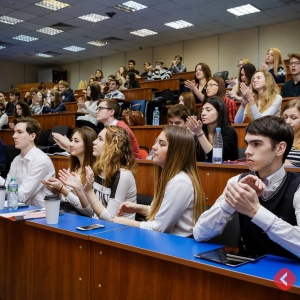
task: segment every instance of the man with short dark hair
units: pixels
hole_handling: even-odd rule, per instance
[[[59,89],[61,96],[62,100],[64,103],[69,102],[75,102],[76,100],[74,95],[73,90],[70,89],[69,86],[68,82],[67,82],[63,80],[59,81]]]
[[[112,99],[125,99],[125,97],[123,93],[119,91],[120,84],[118,80],[114,79],[116,80],[111,80],[109,83],[109,94],[108,92],[105,96],[105,98]]]
[[[282,97],[296,97],[300,96],[300,54],[298,53],[294,53],[288,55],[290,59],[289,62],[289,67],[292,75],[292,79],[286,82],[282,85],[281,92]]]
[[[46,194],[50,194],[50,191],[46,189],[40,180],[44,178],[55,177],[55,170],[51,159],[44,153],[36,147],[36,142],[40,136],[41,130],[40,124],[36,120],[29,118],[21,118],[15,126],[13,138],[15,143],[15,147],[21,151],[20,155],[16,156],[11,164],[9,173],[8,173],[6,181],[7,186],[12,176],[16,177],[16,180],[18,184],[18,201],[31,205],[40,207],[44,207],[44,198]],[[4,179],[0,176],[0,182],[4,184]]]
[[[10,102],[7,103],[6,108],[6,114],[9,116],[13,115],[16,103],[19,101],[20,96],[20,92],[18,88],[14,88],[10,90]]]
[[[182,63],[182,57],[180,55],[176,55],[174,59],[171,63],[170,71],[173,73],[178,73],[187,72],[186,66],[183,64]]]
[[[128,63],[128,73],[130,72],[135,74],[138,75],[139,75],[140,72],[137,70],[135,70],[135,64],[136,64],[134,60],[129,60]]]
[[[195,241],[204,241],[221,233],[236,211],[239,218],[241,233],[240,246],[244,249],[261,253],[266,253],[293,258],[300,257],[300,188],[300,173],[286,172],[283,165],[293,143],[293,129],[282,118],[274,116],[265,116],[251,122],[246,128],[245,140],[247,147],[245,152],[249,168],[251,172],[233,177],[228,182],[222,194],[211,208],[201,215],[193,231]]]

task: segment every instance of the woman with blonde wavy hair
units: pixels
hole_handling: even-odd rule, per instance
[[[282,98],[279,93],[279,90],[271,74],[267,71],[263,69],[258,69],[253,75],[251,82],[251,86],[248,87],[243,81],[240,85],[240,89],[242,96],[241,104],[237,113],[234,120],[235,123],[243,123],[246,117],[250,117],[250,120],[254,120],[259,118],[263,116],[270,115],[280,116],[280,111],[282,100]]]
[[[286,103],[282,109],[282,117],[285,119],[286,123],[290,124],[293,129],[294,133],[294,140],[293,145],[287,157],[285,164],[294,164],[298,166],[300,166],[300,99],[298,98],[299,99],[294,99]]]
[[[124,202],[131,203],[136,203],[136,185],[133,173],[136,169],[136,162],[132,153],[130,137],[126,130],[117,126],[107,126],[98,135],[97,139],[93,143],[93,155],[97,157],[93,169],[89,166],[85,167],[86,175],[86,183],[83,185],[78,175],[73,172],[69,172],[64,169],[59,171],[59,178],[65,184],[74,188],[87,215],[91,217],[96,215],[100,219],[111,221],[117,214],[119,206]],[[133,212],[124,216],[133,220],[135,216]]]
[[[129,221],[121,217],[114,218],[114,222],[130,225],[144,229],[174,234],[179,236],[188,237],[192,235],[193,227],[199,216],[205,209],[205,200],[201,184],[199,180],[196,164],[196,158],[194,137],[190,131],[184,127],[170,125],[165,127],[157,139],[153,147],[153,162],[156,166],[155,167],[154,196],[151,206],[136,204],[125,202],[119,207],[119,216],[123,216],[126,213],[138,213],[147,217],[147,221],[143,222],[133,221]]]

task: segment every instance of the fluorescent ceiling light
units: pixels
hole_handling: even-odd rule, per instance
[[[69,6],[69,4],[54,0],[44,0],[42,1],[34,4],[34,5],[47,9],[55,11]]]
[[[0,50],[6,48],[5,46],[0,46]]]
[[[260,10],[249,4],[248,4],[246,5],[245,5],[229,9],[227,9],[227,11],[237,16],[240,16],[253,13],[260,12]]]
[[[98,47],[103,46],[108,44],[108,42],[105,42],[100,40],[97,40],[93,41],[87,43],[95,46],[100,46]]]
[[[38,53],[34,55],[35,57],[48,58],[52,58],[55,56],[51,55],[42,53]]]
[[[126,2],[125,2],[116,6],[114,6],[114,8],[127,12],[132,12],[147,8],[147,6],[143,5],[133,1],[128,1]]]
[[[188,27],[194,26],[194,25],[190,23],[183,20],[180,20],[176,21],[163,24],[165,25],[171,27],[175,29],[180,29]]]
[[[56,34],[64,32],[64,31],[49,27],[45,27],[43,28],[42,28],[38,30],[35,30],[38,32],[50,35],[53,36],[51,35],[56,35]]]
[[[77,18],[81,19],[95,23],[101,21],[108,19],[110,18],[106,16],[104,16],[97,14],[91,13],[93,14],[91,14],[80,16]]]
[[[71,51],[73,52],[77,52],[81,51],[86,50],[86,48],[78,47],[73,45],[68,47],[62,48],[65,50]]]
[[[26,42],[31,42],[39,39],[34,37],[23,35],[19,35],[12,38],[13,39],[18,40]]]
[[[23,20],[18,19],[10,17],[4,15],[0,17],[0,22],[12,25],[14,25],[18,23],[23,22]]]
[[[139,30],[131,32],[129,33],[143,37],[151,35],[154,35],[158,33],[147,29],[142,29],[140,30]]]

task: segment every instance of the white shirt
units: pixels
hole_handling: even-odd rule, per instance
[[[94,124],[95,125],[97,125],[98,121],[96,119],[96,115],[97,101],[93,101],[86,109],[87,114],[86,115],[77,117],[77,120],[83,120],[88,121]]]
[[[264,230],[270,239],[300,258],[300,189],[298,189],[294,195],[293,202],[293,206],[294,208],[298,226],[293,226],[279,218],[269,210],[262,206],[261,205],[256,214],[252,219],[252,222]],[[230,206],[225,200],[224,191],[212,207],[201,215],[193,231],[194,237],[196,241],[203,241],[220,234],[229,220],[231,219],[235,209]],[[281,167],[279,170],[267,178],[268,183],[261,198],[265,199],[266,202],[270,196],[274,194],[282,182],[285,175],[284,167]],[[230,178],[228,182],[238,182],[240,175]]]
[[[39,148],[34,147],[23,157],[21,154],[16,157],[11,164],[10,170],[7,176],[6,184],[6,188],[12,176],[15,176],[18,184],[18,201],[21,202],[40,207],[44,207],[44,199],[45,195],[52,193],[40,182],[40,179],[54,177],[55,175],[55,170],[52,162],[50,158],[43,152]]]
[[[162,202],[158,212],[155,216],[154,220],[140,223],[140,228],[162,232],[169,233],[180,236],[187,237],[192,235],[193,223],[194,194],[194,190],[192,182],[189,176],[184,172],[182,171],[168,182]]]
[[[6,113],[1,114],[3,115],[0,114],[0,129],[5,125],[9,124],[8,123],[8,117]]]

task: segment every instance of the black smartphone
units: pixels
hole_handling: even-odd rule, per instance
[[[101,224],[92,224],[94,225],[79,226],[75,228],[78,230],[85,231],[97,229],[104,228],[105,226]]]

